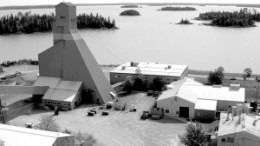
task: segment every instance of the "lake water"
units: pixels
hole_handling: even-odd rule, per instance
[[[191,25],[176,25],[182,18],[192,19],[201,13],[213,10],[224,10],[231,11],[238,10],[241,8],[230,6],[194,6],[198,11],[184,12],[168,12],[156,11],[162,6],[145,6],[137,9],[141,14],[141,16],[131,17],[123,17],[118,14],[124,10],[118,6],[82,6],[77,8],[77,13],[98,13],[104,16],[110,16],[111,19],[115,19],[117,26],[121,29],[115,30],[82,30],[80,32],[99,64],[120,64],[129,61],[144,61],[164,63],[179,64],[189,65],[190,69],[213,70],[219,66],[223,66],[227,72],[242,72],[244,68],[248,67],[252,68],[253,73],[260,73],[260,23],[255,24],[259,27],[245,28],[224,28],[200,25],[203,21],[190,20],[195,24]],[[37,59],[37,54],[46,49],[52,46],[52,33],[41,33],[37,34],[26,34],[18,35],[0,36],[0,62],[7,60],[16,60],[26,58],[30,58]],[[48,14],[54,12],[54,9],[31,9],[32,13]],[[16,14],[19,11],[25,12],[26,10],[5,10],[0,12],[0,16],[12,13]],[[256,9],[259,13],[260,9]]]

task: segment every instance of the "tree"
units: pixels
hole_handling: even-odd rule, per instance
[[[40,123],[37,125],[35,126],[39,129],[49,131],[58,132],[60,131],[60,127],[56,121],[57,120],[53,119],[53,116],[45,115],[43,115],[40,120]]]
[[[124,82],[122,90],[127,92],[127,94],[130,94],[131,93],[133,89],[134,83],[132,79],[133,78],[130,78],[128,79]]]
[[[248,78],[251,77],[252,73],[252,69],[251,68],[247,68],[245,69],[244,70],[243,75],[242,75],[244,79],[245,81],[247,77]]]
[[[96,143],[96,139],[93,137],[94,136],[85,132],[83,133],[79,131],[80,132],[76,133],[73,134],[76,141],[78,141],[80,144],[80,146],[92,146]]]
[[[182,136],[180,138],[182,143],[183,143],[188,146],[203,146],[207,145],[207,137],[202,130],[203,130],[200,124],[198,123],[189,123],[186,128],[186,133]]]
[[[223,67],[221,67],[217,68],[214,72],[210,72],[208,76],[208,83],[211,84],[219,84],[217,85],[222,84],[222,80],[224,77],[224,73],[223,75],[224,69]]]
[[[134,85],[133,83],[133,89],[137,91],[144,91],[146,88],[146,81],[142,75],[137,75],[133,77],[133,81]]]
[[[156,77],[153,79],[152,86],[153,90],[159,91],[163,91],[162,90],[164,86],[164,82],[163,84],[162,78],[158,77]]]
[[[5,146],[5,142],[0,139],[0,146]]]

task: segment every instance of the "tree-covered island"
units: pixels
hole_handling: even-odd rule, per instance
[[[182,20],[178,23],[175,24],[194,24],[192,23],[187,19],[180,19]]]
[[[137,11],[132,9],[128,10],[126,10],[120,13],[120,16],[138,16],[141,14]]]
[[[177,7],[167,6],[165,7],[160,8],[162,9],[158,9],[161,11],[195,11],[196,9],[192,7]]]
[[[15,34],[25,33],[27,34],[37,32],[48,32],[52,31],[52,27],[54,20],[55,15],[53,13],[49,15],[45,14],[41,15],[37,14],[31,14],[31,12],[27,12],[23,13],[19,12],[17,15],[13,15],[13,14],[1,17],[0,20],[0,35]],[[107,18],[104,17],[97,14],[95,17],[92,13],[89,15],[84,13],[77,16],[77,25],[78,29],[100,29],[104,28],[109,29],[116,29],[115,19],[111,21],[109,17]]]
[[[225,11],[219,12],[221,11],[213,11],[204,13],[200,13],[199,17],[195,18],[197,20],[211,20],[211,23],[204,23],[204,25],[216,26],[223,27],[254,27],[255,25],[255,21],[260,21],[260,14],[255,10],[252,12],[247,9],[242,9],[239,11],[229,12]]]

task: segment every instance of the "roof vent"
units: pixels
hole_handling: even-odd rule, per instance
[[[214,84],[213,87],[216,88],[221,88],[223,86],[221,85]]]
[[[171,67],[172,66],[168,65],[168,69],[171,69]]]
[[[240,84],[230,84],[230,90],[239,90],[240,88]]]
[[[123,70],[127,67],[124,66],[122,66],[122,70]]]

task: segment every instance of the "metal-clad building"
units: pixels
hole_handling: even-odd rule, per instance
[[[39,130],[25,128],[14,126],[0,124],[0,141],[3,141],[5,146],[71,146],[75,144],[74,137],[70,135],[62,133],[54,132]]]
[[[93,102],[101,104],[105,103],[112,99],[110,93],[114,91],[109,82],[101,70],[90,50],[79,33],[77,29],[76,10],[76,6],[70,3],[60,3],[55,7],[56,15],[55,22],[53,26],[53,31],[54,45],[48,49],[44,51],[38,55],[39,61],[39,72],[40,76],[45,77],[53,77],[60,78],[62,83],[63,81],[82,82],[82,90],[87,91],[93,91],[94,98]],[[71,94],[68,92],[72,92],[70,86],[68,89],[64,89],[60,90],[61,85],[57,85],[53,91],[49,90],[47,92],[43,99],[48,103],[47,100],[50,96],[53,99],[61,98],[60,102],[61,101],[65,100],[59,95],[64,94]],[[86,98],[93,98],[91,97],[83,97]],[[81,96],[78,93],[77,96]]]
[[[114,83],[125,81],[127,78],[137,74],[141,74],[146,78],[148,82],[152,82],[155,77],[160,77],[164,83],[169,84],[174,81],[176,81],[182,79],[188,75],[188,66],[186,65],[180,65],[166,64],[162,64],[147,62],[143,62],[137,63],[133,62],[129,62],[121,65],[114,69],[115,70],[110,71],[110,80],[111,84],[116,84]]]

